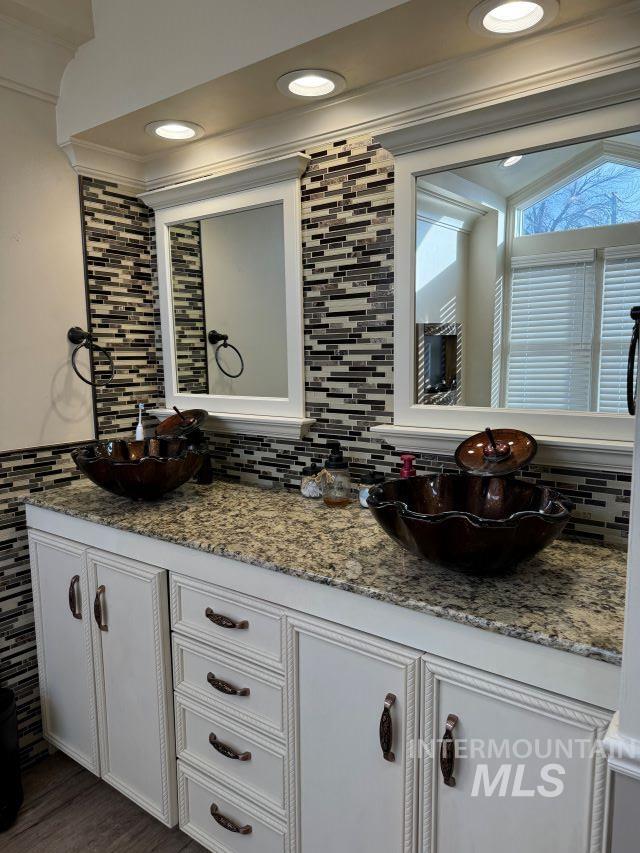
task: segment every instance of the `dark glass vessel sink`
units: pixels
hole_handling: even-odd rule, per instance
[[[432,476],[422,476],[390,480],[370,490],[368,503],[377,521],[387,534],[416,556],[478,575],[494,575],[507,571],[547,546],[562,533],[574,504],[556,491],[510,477],[480,477],[466,474],[446,473]]]
[[[71,455],[79,470],[97,485],[114,494],[140,500],[154,500],[184,484],[197,473],[204,461],[205,453],[192,447],[185,438],[153,438],[140,441],[117,440],[95,444],[73,450]]]

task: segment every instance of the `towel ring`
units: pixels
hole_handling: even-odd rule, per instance
[[[67,336],[69,341],[75,346],[72,352],[71,359],[72,368],[80,380],[93,387],[104,387],[110,384],[114,378],[115,374],[115,368],[112,356],[106,349],[96,344],[93,340],[90,334],[79,327],[73,327],[69,329]],[[103,354],[107,360],[109,365],[109,377],[104,381],[99,382],[89,379],[82,375],[77,366],[76,362],[78,354],[82,348],[88,349],[90,353],[99,352]]]
[[[221,372],[229,378],[238,378],[244,371],[244,360],[239,350],[233,345],[228,342],[228,335],[220,333],[215,330],[208,332],[208,341],[213,345],[217,345],[214,353],[216,362]],[[230,373],[223,366],[220,361],[219,353],[222,348],[231,348],[237,355],[240,362],[240,370],[236,373]]]

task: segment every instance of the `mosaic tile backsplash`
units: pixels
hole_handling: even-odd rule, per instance
[[[308,415],[317,420],[308,437],[297,442],[246,435],[211,435],[211,442],[217,474],[239,480],[297,488],[301,470],[311,460],[324,459],[326,440],[339,439],[343,444],[355,477],[373,469],[389,473],[398,469],[397,452],[368,432],[372,425],[391,421],[393,396],[393,165],[391,156],[366,138],[342,140],[308,151],[312,159],[302,184],[306,398]],[[98,343],[112,350],[117,373],[114,384],[96,391],[97,426],[100,438],[130,434],[134,428],[137,401],[153,405],[162,401],[162,361],[152,213],[126,188],[84,177],[80,182],[91,331]],[[0,455],[2,530],[0,566],[0,681],[13,687],[18,694],[22,755],[26,764],[47,751],[41,736],[31,592],[22,497],[29,492],[59,485],[77,477],[66,447],[20,451]],[[523,476],[556,487],[573,498],[577,508],[566,535],[624,545],[628,532],[630,475],[613,472],[594,472],[530,466]],[[194,286],[193,234],[184,234],[184,288]],[[421,472],[453,468],[451,460],[424,454],[417,459]]]
[[[370,138],[343,140],[306,152],[313,158],[302,180],[305,353],[307,415],[317,420],[308,437],[296,443],[253,436],[212,435],[212,444],[218,473],[244,481],[277,483],[296,488],[304,465],[324,459],[326,440],[341,440],[355,478],[373,469],[388,473],[398,469],[398,452],[368,431],[372,425],[391,421],[393,412],[393,163],[391,155],[371,142]],[[531,465],[524,473],[525,478],[557,488],[572,497],[577,507],[565,535],[624,546],[628,532],[630,475],[613,472],[601,473]],[[418,453],[418,471],[456,470],[451,459]]]
[[[177,385],[180,393],[209,393],[206,329],[204,307],[204,282],[202,261],[200,220],[173,225],[169,230],[171,251],[171,266],[176,353],[176,365]]]
[[[42,738],[36,649],[33,616],[32,594],[25,512],[23,500],[27,495],[66,484],[79,476],[69,455],[69,447],[27,449],[0,454],[0,685],[11,688],[16,695],[22,759],[25,764],[47,753],[47,747]]]
[[[152,212],[129,191],[111,184],[83,177],[80,181],[81,206],[86,262],[86,277],[89,311],[89,329],[97,343],[111,352],[115,366],[115,378],[107,387],[97,388],[95,396],[98,432],[101,439],[129,434],[135,421],[138,401],[147,404],[160,402],[163,396],[162,356],[159,307],[156,274],[154,225]]]

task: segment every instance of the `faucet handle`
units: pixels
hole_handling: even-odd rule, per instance
[[[499,439],[497,442],[490,427],[484,429],[489,441],[489,443],[483,447],[483,457],[492,461],[501,461],[508,458],[511,454],[511,449],[508,443]]]
[[[403,464],[400,473],[400,477],[404,479],[416,476],[417,472],[413,463],[416,458],[414,454],[401,454],[400,458]]]

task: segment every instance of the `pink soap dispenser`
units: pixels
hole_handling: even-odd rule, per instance
[[[413,463],[416,457],[412,454],[402,454],[400,458],[403,464],[400,473],[400,477],[404,479],[416,476],[417,474],[415,467]]]

